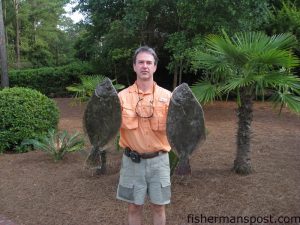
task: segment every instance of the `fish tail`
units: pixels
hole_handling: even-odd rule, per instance
[[[99,149],[94,147],[93,147],[85,162],[86,166],[91,167],[96,167],[100,165],[101,164],[100,153]]]
[[[86,160],[86,166],[91,169],[95,169],[96,174],[98,175],[102,174],[106,174],[107,169],[106,168],[106,150],[93,147],[90,154],[89,155]]]
[[[176,175],[184,176],[185,175],[191,175],[191,168],[190,164],[189,159],[188,157],[181,157],[183,156],[179,157],[179,159],[175,172]]]

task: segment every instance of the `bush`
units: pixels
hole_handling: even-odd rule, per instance
[[[25,139],[34,139],[46,134],[49,129],[55,129],[57,126],[59,118],[59,111],[54,101],[39,92],[38,91],[26,88],[14,87],[16,88],[6,88],[0,91],[0,153],[6,151],[24,152],[26,149],[20,147],[21,142]]]
[[[84,74],[91,74],[93,73],[92,69],[90,65],[86,63],[74,63],[65,66],[57,67],[48,67],[35,69],[17,70],[10,70],[9,73],[10,79],[10,83],[11,87],[25,87],[35,89],[46,95],[50,97],[66,96],[68,93],[66,87],[71,85],[74,83],[79,83],[80,81],[79,77]]]

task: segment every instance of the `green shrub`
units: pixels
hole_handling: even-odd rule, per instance
[[[35,89],[46,95],[50,97],[66,96],[68,93],[66,87],[71,85],[80,81],[79,77],[84,74],[93,74],[92,68],[89,64],[85,63],[73,63],[65,66],[57,67],[48,67],[35,69],[17,70],[10,70],[9,73],[10,79],[10,83],[11,87],[25,87]]]
[[[16,88],[6,88],[0,91],[0,153],[6,151],[24,152],[26,149],[20,147],[21,142],[25,139],[33,139],[38,138],[46,133],[49,129],[57,127],[59,116],[59,111],[54,101],[39,92],[38,91],[26,88],[14,87]]]

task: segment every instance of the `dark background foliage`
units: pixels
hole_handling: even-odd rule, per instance
[[[134,81],[135,77],[132,67],[132,55],[135,49],[142,45],[149,45],[157,51],[160,60],[155,79],[161,85],[171,90],[175,86],[183,82],[192,84],[201,78],[202,71],[195,72],[191,68],[190,54],[196,48],[203,48],[203,38],[209,34],[219,34],[225,31],[230,35],[240,31],[263,31],[270,35],[278,33],[290,32],[300,39],[300,4],[298,0],[197,0],[193,1],[181,0],[168,0],[164,1],[154,0],[117,0],[113,1],[103,0],[55,0],[51,1],[43,0],[24,1],[12,0],[3,0],[2,4],[8,56],[9,74],[12,86],[27,86],[48,88],[39,82],[47,79],[56,86],[78,82],[78,74],[61,76],[55,67],[65,66],[71,63],[86,62],[92,65],[93,73],[101,74],[116,80],[117,83],[128,85]],[[64,6],[71,2],[75,3],[75,9],[85,15],[85,19],[75,24],[65,14]],[[35,72],[25,72],[26,76],[21,78],[15,70],[31,69],[49,67],[39,79],[30,75],[34,81],[29,81],[29,74],[41,74],[40,69]],[[57,91],[56,95],[65,95],[62,91],[55,88],[51,90],[42,90],[43,93],[49,94]],[[299,54],[299,46],[294,51]]]

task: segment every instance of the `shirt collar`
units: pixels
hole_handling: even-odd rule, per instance
[[[157,85],[155,81],[153,84],[154,85],[153,89],[151,88],[146,92],[145,93],[140,90],[138,90],[138,86],[137,86],[136,82],[132,85],[128,87],[130,88],[128,88],[130,93],[134,92],[139,93],[148,94],[152,94],[153,92],[154,90],[155,92],[156,86]]]

